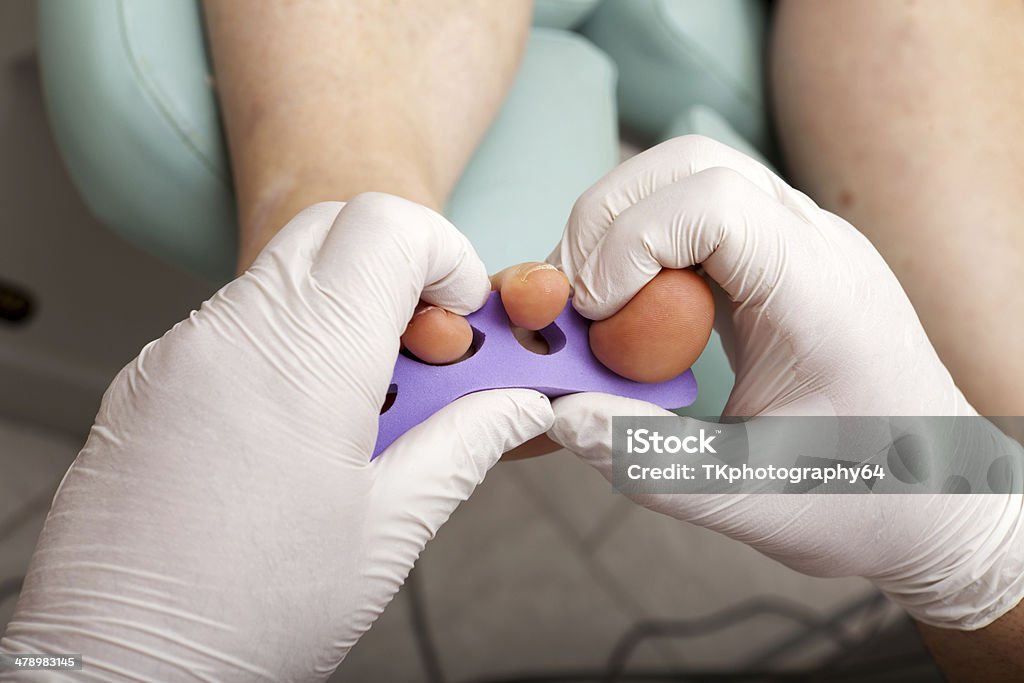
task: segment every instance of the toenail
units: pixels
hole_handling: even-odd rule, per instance
[[[544,263],[542,264],[537,264],[533,266],[524,272],[521,276],[524,282],[528,280],[530,275],[536,272],[541,271],[558,270],[555,266],[548,264]]]
[[[414,312],[413,319],[414,319],[432,310],[438,309],[439,310],[443,310],[436,306],[432,305],[428,305]]]

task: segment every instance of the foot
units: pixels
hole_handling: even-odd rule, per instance
[[[594,322],[589,330],[592,353],[608,368],[627,378],[643,382],[659,382],[673,378],[691,367],[706,345],[711,333],[714,316],[714,306],[710,288],[696,272],[688,270],[664,270],[654,278],[621,310],[607,319]],[[566,304],[570,288],[566,276],[552,266],[538,263],[525,263],[505,269],[492,277],[492,289],[499,291],[515,335],[527,348],[544,354],[547,345],[534,331],[544,328],[556,319]],[[445,364],[457,361],[468,353],[472,340],[472,330],[465,318],[437,307],[423,304],[417,311],[402,338],[403,346],[416,357],[428,363]],[[542,435],[506,454],[502,460],[522,459],[553,452],[559,447]]]
[[[565,307],[569,294],[569,284],[566,276],[551,265],[539,263],[523,263],[503,270],[491,278],[492,288],[500,292],[501,298],[516,335],[526,347],[538,352],[546,351],[543,341],[531,334],[553,322]],[[468,322],[462,317],[437,307],[424,304],[417,310],[402,337],[402,343],[408,352],[425,362],[435,364],[445,364],[457,361],[467,353],[472,341],[472,331]]]
[[[552,323],[562,311],[568,299],[570,287],[566,276],[554,267],[543,263],[528,262],[507,268],[491,277],[492,289],[500,292],[501,298],[515,335],[526,348],[539,353],[547,352],[546,342],[534,333]],[[402,345],[416,357],[428,363],[443,364],[455,362],[468,353],[472,340],[472,330],[465,318],[434,306],[423,305],[418,309],[402,337]],[[505,454],[503,460],[523,459],[553,452],[560,447],[545,436],[540,436]]]

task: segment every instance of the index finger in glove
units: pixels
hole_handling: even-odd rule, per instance
[[[428,208],[395,196],[379,193],[365,193],[349,201],[339,213],[312,266],[311,280],[337,313],[338,335],[350,341],[349,349],[364,352],[345,361],[369,369],[377,385],[383,387],[390,377],[400,338],[420,299],[458,314],[468,314],[483,305],[490,291],[490,284],[486,269],[466,237],[444,218]]]
[[[808,197],[793,188],[761,163],[726,145],[700,135],[687,135],[664,142],[624,162],[584,192],[574,205],[560,244],[547,260],[564,271],[572,283],[582,266],[622,212],[663,188],[711,168],[722,167],[732,169],[753,185],[805,219],[812,220],[821,211]]]
[[[755,186],[742,175],[728,168],[711,168],[664,187],[634,204],[616,217],[611,228],[595,246],[576,275],[574,305],[581,314],[593,320],[602,320],[616,313],[663,268],[685,268],[701,263],[705,272],[723,288],[731,300],[741,305],[756,305],[766,300],[796,254],[807,248],[799,230],[810,225],[798,219],[776,199]]]
[[[552,402],[554,421],[548,433],[549,437],[558,444],[571,451],[595,468],[610,481],[612,477],[612,434],[613,416],[651,417],[677,417],[673,413],[648,402],[598,393],[580,393],[561,397]]]

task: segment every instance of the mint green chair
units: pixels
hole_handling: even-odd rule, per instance
[[[445,213],[469,237],[492,272],[518,261],[543,259],[557,241],[575,197],[617,163],[619,123],[653,143],[678,133],[699,132],[760,155],[772,152],[761,78],[765,7],[759,0],[537,0],[533,27],[519,74],[502,108],[451,197]],[[236,246],[236,222],[230,172],[197,0],[39,0],[40,63],[45,97],[54,135],[72,179],[92,212],[108,227],[138,247],[219,283],[232,277]],[[713,343],[695,367],[702,394],[690,415],[718,415],[733,381],[720,347]]]
[[[581,32],[613,59],[619,70],[618,106],[620,119],[625,127],[652,140],[666,138],[665,132],[677,117],[692,107],[700,105],[716,111],[739,137],[760,150],[767,151],[771,148],[763,73],[767,28],[767,3],[762,0],[607,0],[588,18]]]

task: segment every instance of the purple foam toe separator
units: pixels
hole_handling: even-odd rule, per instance
[[[589,322],[568,305],[553,324],[539,331],[550,347],[547,355],[536,354],[522,347],[514,337],[498,293],[492,293],[484,306],[467,318],[474,330],[474,355],[460,362],[442,366],[429,365],[403,355],[398,355],[389,392],[395,394],[393,403],[380,417],[379,430],[373,457],[377,457],[401,435],[456,399],[476,391],[505,388],[530,388],[554,398],[573,393],[596,391],[647,401],[665,408],[679,408],[692,404],[697,394],[696,382],[691,370],[662,383],[640,383],[623,378],[604,367],[590,351],[588,335]]]

